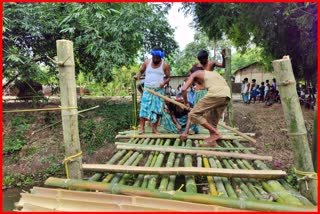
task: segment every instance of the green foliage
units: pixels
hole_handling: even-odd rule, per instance
[[[20,150],[27,142],[27,141],[24,136],[29,127],[28,120],[27,118],[20,116],[15,116],[17,117],[13,117],[11,122],[10,129],[11,131],[9,135],[4,137],[3,153],[13,153]]]
[[[79,132],[80,136],[81,146],[84,150],[90,154],[108,142],[113,142],[117,133],[126,129],[130,129],[132,118],[132,106],[128,104],[115,104],[111,105],[107,104],[103,104],[95,111],[95,115],[100,118],[95,120],[91,118],[87,119],[83,119],[79,120]],[[84,104],[81,108],[86,108],[90,107]]]
[[[32,176],[25,175],[21,174],[17,173],[19,174],[9,174],[5,175],[2,184],[2,188],[10,188],[15,186],[19,187],[24,186],[32,186],[34,184],[34,180],[33,180]]]
[[[193,15],[195,24],[198,29],[206,32],[209,38],[214,40],[221,39],[225,35],[232,41],[234,45],[244,52],[249,47],[254,44],[262,48],[263,52],[262,56],[265,62],[270,62],[272,60],[281,58],[285,55],[289,55],[292,60],[293,70],[296,78],[300,79],[304,78],[316,82],[317,74],[317,48],[313,48],[317,46],[317,3],[227,3],[183,3],[184,11]]]
[[[168,4],[130,3],[18,3],[5,3],[3,7],[3,29],[4,77],[11,78],[18,70],[22,78],[28,76],[37,79],[43,79],[48,72],[47,82],[54,82],[57,73],[54,63],[46,57],[49,56],[53,58],[56,54],[56,39],[67,39],[74,42],[76,71],[90,75],[91,80],[95,80],[99,82],[108,82],[112,80],[112,71],[117,68],[134,64],[138,57],[143,57],[154,45],[162,46],[166,52],[168,58],[177,47],[173,37],[173,31],[165,16],[168,10]]]
[[[293,168],[291,168],[289,172],[289,174],[286,180],[287,180],[287,181],[290,185],[296,189],[298,189],[299,185],[298,184],[296,173],[295,173]]]

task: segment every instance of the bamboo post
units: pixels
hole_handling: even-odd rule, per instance
[[[70,178],[77,179],[82,179],[82,160],[80,142],[79,138],[78,123],[77,97],[76,90],[75,71],[75,67],[73,49],[73,42],[66,40],[57,40],[56,44],[57,46],[57,55],[59,70],[60,94],[61,100],[61,104],[62,108],[71,107],[75,109],[61,110],[64,143],[65,149],[65,154],[66,158],[72,157],[72,160],[67,162],[69,170],[69,172],[65,172],[70,175]]]
[[[227,48],[225,54],[225,77],[226,81],[228,84],[230,88],[231,96],[231,98],[229,102],[227,107],[227,111],[226,124],[227,124],[232,127],[234,126],[234,120],[233,109],[232,92],[232,85],[231,76],[232,78],[231,69],[231,49],[229,48]]]
[[[292,143],[293,152],[294,158],[294,164],[296,169],[300,171],[310,173],[314,173],[314,169],[312,160],[311,153],[308,142],[307,133],[303,116],[297,93],[296,92],[296,82],[293,73],[291,62],[288,56],[283,58],[284,59],[276,60],[272,62],[275,73],[279,87],[281,102],[288,128],[288,134]],[[317,204],[317,180],[305,178],[306,180],[299,183],[300,189],[302,194],[313,202]]]
[[[318,120],[317,115],[317,108],[318,104],[316,103],[315,107],[314,122],[313,127],[312,144],[312,154],[314,169],[316,173],[317,171],[318,162],[317,153],[317,130],[318,132],[317,125]]]

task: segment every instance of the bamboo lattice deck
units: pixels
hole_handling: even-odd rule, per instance
[[[101,170],[97,171],[86,181],[70,181],[63,179],[52,180],[48,179],[45,183],[50,186],[77,189],[82,191],[43,189],[35,187],[31,193],[23,194],[16,208],[25,211],[35,210],[54,211],[161,211],[235,211],[253,210],[270,211],[315,211],[316,207],[286,182],[284,178],[275,179],[271,177],[263,179],[237,175],[210,176],[205,173],[201,175],[166,172],[162,174],[160,166],[164,169],[173,167],[202,168],[227,169],[236,172],[252,170],[253,174],[257,171],[272,171],[268,166],[271,162],[254,159],[234,158],[214,155],[210,156],[200,154],[178,153],[161,151],[161,147],[166,148],[176,148],[200,149],[193,146],[202,143],[203,138],[207,136],[207,132],[201,129],[199,134],[191,135],[187,142],[181,143],[177,136],[172,134],[154,135],[147,129],[146,134],[141,136],[135,131],[120,132],[115,141],[121,141],[126,143],[116,143],[119,148],[124,145],[137,145],[135,149],[116,149],[113,156],[106,164],[118,166],[122,169],[126,167],[131,170],[135,166],[155,168],[157,172],[130,173],[110,172]],[[244,139],[224,129],[219,129],[224,138],[218,141],[218,147],[228,153],[253,154],[253,149],[248,147],[253,145],[249,143],[244,143]],[[83,190],[96,190],[108,192],[102,193],[84,192]],[[150,148],[155,147],[154,151],[142,149],[146,147]],[[40,202],[39,198],[46,198],[47,202]],[[159,196],[163,199],[154,199]],[[183,200],[186,202],[180,202],[176,200]],[[84,170],[89,170],[85,165]],[[124,194],[132,196],[120,196]]]

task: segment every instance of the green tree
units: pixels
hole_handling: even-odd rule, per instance
[[[278,59],[285,55],[290,55],[292,62],[294,72],[297,79],[305,78],[307,80],[316,80],[317,76],[317,38],[317,3],[221,3],[184,3],[184,11],[193,15],[194,19],[194,25],[200,30],[206,33],[210,39],[218,39],[222,38],[224,34],[233,42],[236,47],[243,51],[249,46],[254,43],[259,47],[263,48],[263,57],[265,61],[272,59]]]
[[[140,52],[140,58],[154,46],[162,46],[166,52],[166,57],[170,57],[177,47],[173,37],[174,30],[170,26],[165,17],[168,10],[168,5],[160,4],[136,3],[19,3],[5,3],[3,8],[3,58],[4,76],[7,78],[13,77],[15,72],[18,71],[21,77],[35,77],[40,64],[51,65],[52,74],[55,70],[53,64],[46,56],[52,57],[56,55],[56,45],[55,41],[58,39],[65,39],[72,40],[74,43],[76,70],[90,76],[97,81],[103,81],[107,82],[111,81],[113,77],[112,73],[113,69],[134,64],[138,58]]]

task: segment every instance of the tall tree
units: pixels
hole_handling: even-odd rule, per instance
[[[38,73],[38,64],[52,65],[52,63],[46,56],[55,56],[55,41],[58,39],[65,39],[72,40],[74,43],[76,70],[84,73],[99,81],[111,81],[113,69],[134,64],[140,53],[143,54],[150,51],[153,46],[162,46],[166,52],[166,56],[170,57],[177,47],[173,37],[174,30],[170,26],[165,16],[168,10],[168,5],[159,4],[137,3],[18,3],[4,3],[3,32],[4,74],[5,77],[13,76],[14,72],[18,70],[24,76],[32,76],[33,73]]]
[[[295,76],[298,79],[314,80],[316,81],[317,77],[317,3],[184,3],[183,6],[185,13],[191,13],[194,18],[195,27],[207,33],[210,39],[219,39],[225,34],[238,47],[243,50],[252,43],[256,43],[258,47],[262,47],[264,52],[263,56],[268,60],[280,58],[284,55],[290,55]]]

